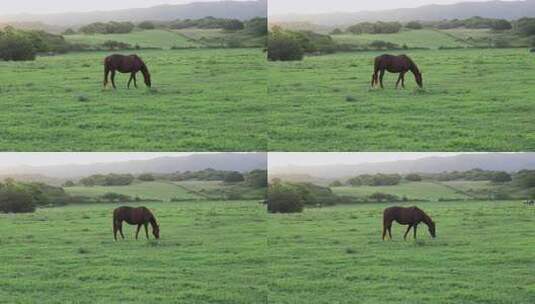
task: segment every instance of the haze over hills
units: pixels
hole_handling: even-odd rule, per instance
[[[522,1],[498,1],[476,2],[463,2],[455,4],[445,5],[428,5],[415,8],[406,8],[375,11],[345,12],[307,15],[294,14],[270,16],[269,20],[271,24],[291,23],[297,22],[298,23],[307,22],[322,26],[337,26],[348,25],[360,22],[369,21],[397,21],[404,22],[416,20],[423,21],[434,21],[446,19],[464,19],[476,16],[491,18],[499,18],[512,20],[524,17],[535,17],[535,0],[524,0]]]
[[[401,174],[412,173],[437,173],[447,171],[465,171],[477,168],[485,170],[492,170],[512,172],[518,171],[524,169],[535,169],[535,153],[489,153],[487,154],[464,154],[455,156],[443,157],[430,157],[414,160],[408,160],[373,163],[367,163],[355,165],[343,165],[307,166],[269,167],[269,173],[270,179],[275,178],[281,178],[286,180],[299,181],[312,181],[344,178],[364,174],[387,173],[397,173]]]
[[[16,15],[0,16],[0,23],[5,23],[16,22],[20,23],[33,22],[41,22],[48,25],[63,26],[76,26],[94,22],[123,21],[139,22],[147,20],[156,21],[170,21],[178,19],[197,19],[209,16],[220,18],[233,18],[243,20],[267,16],[267,0],[260,0],[256,1],[229,1],[207,2],[196,2],[187,4],[171,5],[162,5],[146,8],[141,8],[107,11],[61,13],[57,14],[22,14]]]
[[[171,157],[163,157],[147,160],[136,160],[120,162],[101,163],[78,165],[60,165],[36,167],[28,166],[22,166],[4,169],[0,169],[0,178],[12,177],[18,180],[35,181],[57,180],[82,177],[94,174],[123,173],[137,174],[150,172],[151,173],[167,173],[202,170],[210,168],[218,170],[222,170],[246,172],[256,169],[261,169],[265,170],[267,167],[267,157],[266,153],[219,153],[217,154],[195,154],[187,156]]]

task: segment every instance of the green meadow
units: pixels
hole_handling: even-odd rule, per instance
[[[373,69],[373,58],[385,52],[358,52],[306,57],[302,62],[269,62],[269,151],[526,151],[535,149],[535,126],[532,121],[535,105],[531,100],[535,91],[529,71],[535,69],[535,57],[524,48],[512,49],[406,50],[389,52],[396,54],[406,53],[418,64],[423,73],[424,90],[417,89],[412,73],[406,74],[406,90],[394,90],[397,75],[387,73],[384,80],[386,89],[369,89]]]
[[[412,303],[475,303],[503,304],[507,303],[526,304],[535,302],[535,282],[532,277],[535,266],[533,239],[535,228],[535,208],[525,206],[520,201],[498,202],[477,202],[421,203],[417,205],[430,215],[436,223],[437,231],[436,240],[431,238],[424,224],[418,226],[418,240],[402,240],[406,227],[394,223],[392,230],[393,241],[382,241],[382,211],[388,204],[371,204],[305,209],[303,214],[279,215],[270,215],[268,221],[268,297],[270,303],[284,304],[315,303]]]
[[[35,213],[23,215],[10,215],[0,214],[0,228],[3,232],[0,237],[2,278],[0,282],[0,303],[68,303],[266,303],[268,277],[264,277],[266,266],[266,212],[254,201],[233,202],[146,203],[159,220],[161,231],[160,240],[146,240],[143,232],[139,240],[135,240],[135,226],[123,225],[126,240],[114,241],[112,231],[112,211],[118,205],[106,204],[40,209]]]
[[[149,90],[144,86],[142,75],[138,75],[138,89],[126,89],[129,74],[119,74],[116,78],[117,90],[103,89],[103,61],[109,52],[87,52],[37,58],[35,62],[0,62],[0,106],[4,109],[0,115],[0,150],[7,151],[240,151],[261,151],[266,149],[267,117],[267,105],[266,86],[267,80],[265,56],[260,49],[193,49],[189,50],[135,50],[146,62],[152,74],[153,88]]]

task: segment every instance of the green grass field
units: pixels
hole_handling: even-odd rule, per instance
[[[404,30],[399,33],[391,34],[363,34],[357,35],[353,34],[333,35],[332,37],[336,42],[345,44],[366,45],[374,41],[379,40],[394,43],[400,46],[405,45],[410,48],[426,48],[437,49],[440,47],[468,47],[470,45],[440,31],[428,29],[424,29],[422,30]]]
[[[431,239],[424,224],[418,227],[418,241],[403,241],[402,237],[406,228],[394,223],[392,230],[393,241],[381,241],[382,211],[388,205],[374,204],[306,209],[303,214],[287,215],[270,215],[268,220],[269,292],[269,302],[279,304],[320,303],[409,303],[413,304],[428,303],[503,304],[507,303],[526,304],[535,303],[535,281],[533,277],[535,258],[532,241],[535,233],[535,208],[528,208],[520,202],[457,202],[453,203],[419,203],[420,207],[431,215],[437,226],[437,239]]]
[[[118,90],[102,90],[103,72],[103,59],[109,54],[104,52],[76,53],[52,57],[39,57],[35,62],[0,62],[0,106],[4,109],[0,115],[0,150],[7,151],[242,151],[266,151],[267,107],[266,85],[267,81],[265,56],[260,49],[210,50],[165,50],[137,51],[151,69],[153,90],[146,90],[142,80],[142,75],[138,75],[139,89],[126,89],[129,74],[119,74],[116,79]]]
[[[456,188],[451,187],[451,188],[438,183],[428,182],[411,182],[407,183],[402,183],[398,185],[390,186],[364,186],[352,187],[348,186],[331,188],[335,194],[346,196],[350,196],[365,197],[378,192],[390,194],[400,197],[406,197],[410,200],[421,200],[436,201],[440,199],[469,199],[470,197],[455,190]]]
[[[201,199],[203,198],[188,191],[172,183],[168,182],[154,181],[156,182],[139,182],[126,186],[102,186],[86,187],[82,186],[70,187],[64,188],[68,193],[73,195],[91,197],[100,196],[106,193],[111,192],[117,193],[134,197],[138,197],[142,199],[149,199],[167,201],[174,199],[188,200]]]
[[[420,67],[423,72],[425,90],[417,90],[412,74],[406,75],[406,90],[394,90],[397,75],[389,74],[385,75],[385,89],[370,90],[370,82],[373,69],[373,58],[382,53],[376,52],[344,53],[322,56],[306,57],[303,62],[269,63],[269,95],[271,107],[269,113],[269,151],[527,151],[535,149],[535,126],[532,121],[535,105],[530,99],[535,93],[535,87],[530,85],[532,76],[527,71],[535,68],[535,57],[525,49],[510,49],[464,50],[424,50],[407,52]]]
[[[9,303],[73,303],[266,303],[267,290],[266,263],[266,217],[264,209],[255,202],[146,203],[155,214],[161,226],[161,240],[146,241],[144,235],[139,241],[134,240],[135,226],[123,226],[126,240],[114,242],[112,232],[112,212],[116,205],[77,206],[45,209],[39,209],[36,213],[27,215],[0,215],[0,228],[3,232],[0,237],[2,278],[0,282],[0,302]]]
[[[155,30],[134,31],[126,34],[104,34],[84,35],[86,34],[68,35],[65,36],[66,40],[73,43],[81,43],[91,45],[99,45],[111,40],[129,44],[133,46],[137,45],[141,47],[153,47],[167,49],[174,47],[179,47],[183,48],[188,47],[200,47],[201,45],[176,32],[165,30],[156,29]]]

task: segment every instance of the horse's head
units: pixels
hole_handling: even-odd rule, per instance
[[[436,236],[436,232],[435,223],[432,221],[431,221],[428,226],[429,232],[434,239]]]
[[[422,73],[419,71],[417,71],[413,74],[415,75],[415,79],[417,84],[420,88],[423,88],[423,80]]]
[[[153,226],[153,231],[152,231],[155,238],[158,239],[160,238],[160,230],[158,225],[157,224]]]
[[[145,83],[147,87],[151,88],[151,75],[147,68],[145,66],[143,70],[142,68],[143,77],[144,75],[144,83]]]

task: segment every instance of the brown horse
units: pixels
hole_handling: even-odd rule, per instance
[[[423,87],[423,82],[422,75],[416,64],[412,60],[412,59],[405,55],[396,56],[385,54],[375,58],[374,71],[372,78],[371,84],[372,88],[380,83],[380,87],[384,88],[383,84],[383,80],[385,71],[392,73],[396,73],[400,74],[396,84],[396,90],[401,82],[403,88],[405,88],[405,75],[409,70],[414,74],[417,85],[421,88]]]
[[[138,240],[138,236],[141,226],[143,225],[145,229],[146,234],[146,238],[149,239],[147,224],[150,223],[152,227],[154,237],[158,240],[160,236],[159,233],[159,227],[153,214],[145,207],[132,208],[132,207],[123,206],[115,209],[113,215],[113,225],[114,239],[117,240],[117,231],[119,231],[122,238],[125,239],[122,230],[122,222],[124,221],[131,225],[137,225],[136,238]]]
[[[416,239],[416,235],[417,229],[418,224],[422,222],[428,226],[429,232],[434,239],[436,237],[435,230],[435,224],[429,216],[423,211],[417,207],[410,207],[406,208],[402,207],[392,207],[384,209],[383,220],[383,229],[382,238],[384,241],[387,231],[391,240],[392,239],[391,230],[392,223],[395,219],[395,221],[402,225],[409,225],[408,229],[404,235],[404,240],[412,227],[414,234],[414,239]]]
[[[105,58],[104,63],[105,68],[104,77],[104,87],[106,87],[108,83],[108,76],[111,71],[111,81],[114,89],[116,89],[115,81],[115,77],[116,71],[123,73],[130,73],[131,75],[127,87],[130,88],[131,81],[134,80],[134,85],[137,89],[136,73],[140,71],[143,75],[146,86],[150,88],[151,86],[151,76],[147,67],[141,58],[136,55],[131,55],[127,56],[115,54]]]

